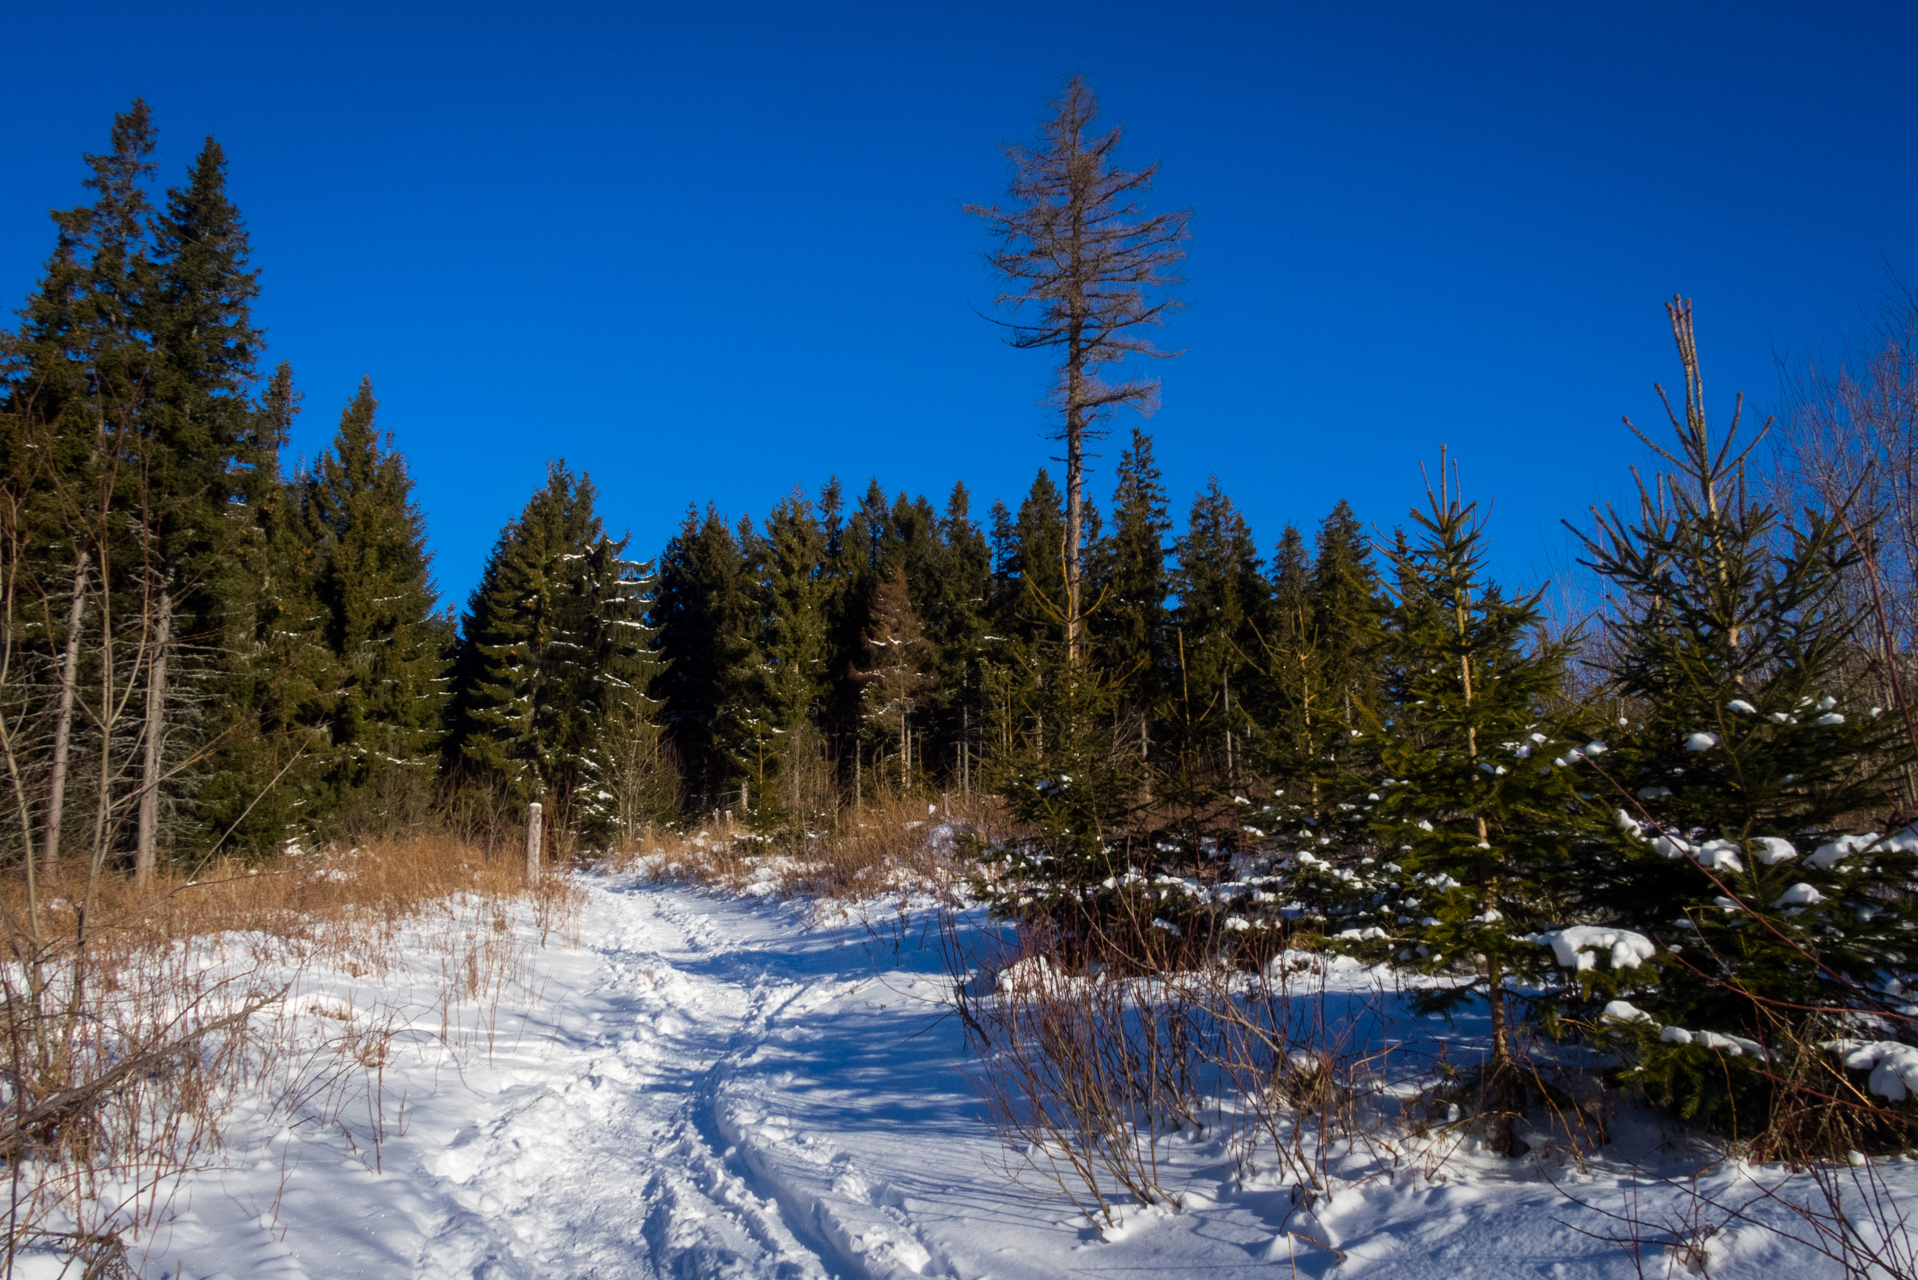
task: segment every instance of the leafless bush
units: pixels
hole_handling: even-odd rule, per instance
[[[1288,953],[1249,973],[1222,966],[1185,972],[1173,979],[1188,988],[1188,1000],[1202,1012],[1211,1030],[1200,1040],[1225,1092],[1222,1116],[1236,1126],[1232,1148],[1242,1181],[1259,1172],[1268,1151],[1279,1172],[1311,1198],[1326,1189],[1326,1156],[1338,1139],[1364,1136],[1381,1122],[1397,1123],[1397,1106],[1378,1107],[1391,1072],[1391,1052],[1377,1035],[1380,993],[1334,995],[1328,988],[1328,956]]]
[[[958,987],[959,1008],[979,1056],[971,1075],[1001,1141],[1013,1155],[1005,1170],[1016,1182],[1032,1174],[1066,1197],[1092,1221],[1113,1227],[1119,1220],[1118,1197],[1127,1196],[1138,1205],[1179,1204],[1178,1193],[1166,1186],[1159,1145],[1165,1135],[1198,1125],[1203,1105],[1194,1074],[1203,1061],[1193,1048],[1192,1010],[1178,987],[1151,978],[1071,971],[1054,940],[1039,930],[1027,930],[1015,951],[989,958],[966,953],[950,920],[945,933],[949,957],[971,971],[986,973]]]
[[[1910,653],[1918,632],[1918,295],[1907,294],[1884,314],[1876,348],[1833,365],[1814,363],[1788,384],[1774,488],[1777,500],[1786,507],[1806,506],[1837,515],[1862,557],[1843,579],[1848,605],[1876,642],[1859,651],[1881,701],[1904,711],[1908,728],[1918,737],[1905,694],[1915,675]],[[1905,769],[1906,807],[1918,809],[1918,776]]]
[[[969,934],[949,912],[942,932],[956,1009],[978,1058],[970,1073],[1008,1155],[1006,1172],[1017,1181],[1031,1177],[1068,1199],[1096,1224],[1113,1225],[1126,1199],[1140,1206],[1179,1203],[1164,1160],[1163,1142],[1173,1134],[1205,1132],[1226,1142],[1243,1182],[1269,1170],[1293,1184],[1307,1207],[1327,1187],[1327,1153],[1344,1140],[1391,1146],[1387,1136],[1403,1119],[1388,1088],[1394,1065],[1379,1024],[1384,992],[1332,992],[1325,957],[1286,952],[1251,970],[1229,962],[1235,951],[1218,940],[1165,937],[1161,954],[1136,954],[1155,932],[1120,926],[1110,939],[1096,934],[1092,944],[1028,923],[1013,941],[996,932]]]

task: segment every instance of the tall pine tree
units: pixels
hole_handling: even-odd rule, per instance
[[[661,700],[663,721],[681,762],[688,805],[696,812],[727,805],[748,777],[736,727],[753,719],[751,688],[760,628],[757,595],[743,552],[733,532],[710,504],[703,515],[690,506],[679,534],[672,539],[660,557],[659,586],[648,616],[664,666],[653,689]]]
[[[629,725],[652,674],[651,632],[642,621],[645,568],[624,559],[625,541],[608,538],[595,508],[597,492],[588,476],[576,476],[560,461],[549,465],[547,481],[501,534],[469,602],[455,666],[448,747],[470,776],[499,786],[520,803],[540,801],[560,820],[591,839],[610,835],[621,823],[618,792],[610,788],[617,755],[603,738],[608,725]]]
[[[412,483],[403,456],[375,426],[376,405],[370,381],[365,379],[342,415],[334,442],[316,461],[303,495],[307,516],[324,550],[316,590],[337,672],[328,707],[331,753],[329,783],[342,820],[363,830],[389,830],[417,820],[431,793],[441,733],[450,627],[437,615],[423,515],[411,500]]]
[[[1180,602],[1174,616],[1177,683],[1166,720],[1171,743],[1181,762],[1174,773],[1177,787],[1193,801],[1232,792],[1244,785],[1257,725],[1249,710],[1259,705],[1258,670],[1248,658],[1258,650],[1258,636],[1269,628],[1270,592],[1248,523],[1214,478],[1192,504],[1186,531],[1176,544],[1177,566],[1172,581]]]
[[[1165,538],[1172,528],[1161,477],[1153,458],[1151,436],[1134,427],[1129,447],[1121,455],[1113,501],[1113,532],[1099,543],[1094,561],[1094,589],[1088,622],[1096,642],[1095,656],[1111,675],[1127,712],[1138,720],[1142,755],[1147,746],[1149,714],[1166,692],[1169,587]]]

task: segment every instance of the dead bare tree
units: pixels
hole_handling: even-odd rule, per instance
[[[1014,310],[1008,343],[1017,348],[1064,348],[1051,401],[1063,416],[1059,436],[1066,443],[1067,515],[1063,552],[1066,598],[1063,609],[1069,660],[1077,661],[1083,644],[1082,555],[1086,439],[1114,406],[1129,405],[1148,415],[1157,405],[1158,379],[1138,376],[1108,383],[1100,370],[1133,357],[1167,358],[1181,353],[1158,350],[1145,332],[1183,304],[1163,291],[1184,282],[1177,266],[1183,259],[1190,209],[1146,215],[1139,199],[1151,186],[1159,164],[1131,172],[1113,165],[1122,130],[1089,136],[1098,109],[1095,96],[1081,76],[1072,76],[1042,123],[1040,143],[1032,148],[1010,144],[1002,149],[1015,168],[1008,192],[1012,206],[968,205],[965,211],[984,220],[998,245],[986,258],[1009,286],[995,301]]]
[[[1884,699],[1905,717],[1914,750],[1918,752],[1918,724],[1904,694],[1914,676],[1909,657],[1918,629],[1918,295],[1907,294],[1901,304],[1886,311],[1876,348],[1832,365],[1814,363],[1787,385],[1781,447],[1772,485],[1779,505],[1839,513],[1860,556],[1842,579],[1847,605],[1872,637],[1867,675]],[[1918,777],[1909,765],[1903,770],[1906,808],[1918,809]]]
[[[42,871],[49,878],[57,875],[73,717],[78,678],[78,664],[87,587],[87,560],[83,550],[76,547],[64,645],[61,660],[45,825]]]

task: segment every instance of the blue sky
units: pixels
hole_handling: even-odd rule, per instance
[[[273,359],[290,359],[308,400],[295,448],[316,452],[363,373],[412,465],[447,599],[463,603],[490,543],[559,455],[594,474],[608,524],[651,555],[695,499],[739,516],[834,475],[943,499],[953,480],[1014,504],[1047,454],[1044,354],[1010,350],[975,312],[996,293],[962,203],[999,197],[1007,175],[996,144],[1031,138],[1044,101],[1072,71],[1089,77],[1134,164],[1162,160],[1161,207],[1194,206],[1186,311],[1162,337],[1189,354],[1164,366],[1164,407],[1150,424],[1178,508],[1216,471],[1268,550],[1287,521],[1310,527],[1338,497],[1387,527],[1421,494],[1417,464],[1449,444],[1473,494],[1497,500],[1492,531],[1503,575],[1532,583],[1568,559],[1559,519],[1625,493],[1636,450],[1618,418],[1657,419],[1651,383],[1677,373],[1660,304],[1676,291],[1696,299],[1708,392],[1723,416],[1734,390],[1775,402],[1780,364],[1861,340],[1897,278],[1918,283],[1918,7],[1907,4],[1067,5],[449,5],[69,4],[13,0],[0,110],[9,174],[0,199],[0,306],[18,307],[53,243],[45,210],[82,201],[80,152],[102,147],[113,110],[144,94],[162,131],[162,178],[177,182],[205,134],[221,139],[253,238]]]

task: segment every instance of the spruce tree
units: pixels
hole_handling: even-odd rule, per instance
[[[1020,507],[1016,520],[995,512],[995,629],[1002,634],[1031,642],[1046,633],[1049,625],[1063,616],[1065,577],[1061,558],[1064,534],[1064,515],[1059,492],[1046,470],[1041,468]]]
[[[1270,592],[1249,526],[1214,477],[1192,505],[1186,531],[1176,543],[1177,566],[1171,581],[1180,601],[1173,617],[1177,679],[1167,723],[1170,744],[1180,761],[1168,779],[1191,803],[1230,795],[1243,786],[1248,772],[1248,751],[1256,751],[1256,723],[1249,710],[1259,705],[1258,671],[1248,658],[1258,650],[1258,636],[1269,627]]]
[[[224,153],[210,137],[196,159],[185,187],[168,190],[165,206],[154,219],[155,283],[139,311],[155,351],[144,411],[149,500],[155,508],[177,644],[171,679],[200,705],[190,740],[209,744],[208,756],[188,776],[200,847],[222,838],[258,849],[285,831],[291,794],[284,787],[295,747],[263,739],[256,687],[280,674],[257,666],[266,658],[258,644],[269,506],[283,499],[277,454],[284,441],[279,408],[254,405],[251,396],[264,335],[251,321],[250,303],[258,296],[257,272],[248,270],[249,241],[238,211],[227,196]]]
[[[1146,750],[1149,712],[1164,695],[1167,676],[1168,578],[1164,538],[1172,528],[1165,491],[1153,457],[1151,436],[1134,427],[1129,447],[1121,453],[1113,502],[1113,532],[1099,544],[1094,571],[1094,592],[1089,623],[1097,644],[1097,658],[1110,674],[1130,714],[1138,719],[1142,753]]]
[[[386,830],[416,819],[429,796],[442,726],[449,627],[437,616],[423,516],[411,499],[412,483],[403,456],[375,426],[376,405],[370,380],[364,380],[343,413],[334,441],[315,463],[302,500],[324,548],[316,590],[337,672],[328,710],[331,744],[329,783],[344,820],[355,825]]]
[[[1259,637],[1267,700],[1263,713],[1268,727],[1259,760],[1276,784],[1283,807],[1297,817],[1316,821],[1321,815],[1327,751],[1348,720],[1328,691],[1327,660],[1320,643],[1319,616],[1303,538],[1297,527],[1287,526],[1275,551],[1272,575],[1273,592],[1270,628]]]
[[[331,694],[338,684],[338,666],[327,636],[329,617],[318,596],[324,534],[303,506],[308,477],[281,478],[276,458],[300,409],[290,366],[283,362],[268,381],[249,431],[259,459],[241,476],[247,518],[236,539],[234,571],[224,577],[245,587],[225,602],[228,642],[217,680],[224,719],[245,722],[223,735],[198,780],[196,796],[203,822],[225,834],[229,847],[259,852],[328,826],[334,798],[325,785],[330,759],[327,740]]]
[[[821,505],[828,536],[827,575],[829,582],[828,615],[833,688],[826,720],[830,736],[853,788],[856,806],[863,795],[863,772],[867,755],[864,745],[868,729],[865,721],[863,687],[857,675],[863,661],[863,635],[869,619],[872,598],[890,542],[891,509],[875,477],[864,494],[840,523],[841,496],[837,479],[830,481]]]
[[[84,185],[96,194],[92,205],[51,212],[58,234],[38,287],[28,297],[8,357],[8,478],[23,499],[23,529],[30,545],[53,549],[56,542],[70,549],[76,536],[104,539],[110,531],[93,528],[97,512],[116,499],[125,505],[138,491],[128,463],[137,458],[139,426],[152,355],[139,323],[139,311],[153,287],[154,271],[144,230],[152,210],[143,185],[156,168],[149,158],[156,144],[148,108],[137,98],[129,111],[115,115],[109,152],[84,156],[91,173]],[[88,548],[97,562],[102,548]]]
[[[581,618],[574,628],[577,648],[571,687],[580,710],[581,738],[570,806],[576,827],[585,835],[602,840],[616,831],[626,836],[635,822],[650,822],[665,814],[669,802],[657,781],[650,783],[652,795],[636,814],[621,788],[630,784],[630,744],[617,737],[638,738],[642,746],[660,741],[656,704],[648,693],[661,667],[655,648],[656,634],[645,618],[656,584],[652,564],[625,558],[631,535],[615,539],[603,533],[584,549],[577,608]],[[652,771],[659,776],[666,772],[661,761]]]
[[[1672,468],[1642,490],[1633,520],[1607,512],[1586,544],[1589,562],[1617,593],[1620,616],[1611,690],[1625,713],[1606,728],[1611,750],[1581,763],[1593,792],[1619,815],[1609,858],[1591,860],[1584,892],[1599,922],[1633,931],[1659,944],[1658,980],[1634,996],[1644,1018],[1614,1024],[1640,1039],[1635,1077],[1665,1106],[1748,1137],[1774,1123],[1784,1074],[1748,1050],[1764,1045],[1775,1061],[1802,1060],[1807,1048],[1846,1034],[1913,1042],[1896,995],[1909,976],[1915,837],[1878,837],[1866,825],[1892,807],[1893,774],[1902,758],[1894,729],[1853,684],[1853,620],[1843,607],[1839,577],[1855,554],[1833,513],[1807,511],[1792,521],[1747,489],[1737,414],[1721,442],[1708,431],[1689,303],[1668,307],[1687,383],[1682,413],[1669,409],[1676,443],[1667,449],[1641,435]]]
[[[973,846],[982,873],[974,891],[1000,916],[1026,927],[1053,931],[1051,939],[1068,958],[1146,961],[1154,946],[1146,923],[1156,917],[1148,876],[1137,863],[1152,863],[1155,853],[1129,829],[1141,767],[1130,751],[1115,752],[1109,727],[1115,693],[1100,669],[1070,659],[1063,622],[1034,648],[1033,677],[1018,690],[1018,714],[1010,719],[1010,744],[991,764],[992,785],[1027,834],[995,844]]]
[[[163,555],[182,587],[176,594],[180,633],[217,650],[229,650],[244,642],[225,628],[245,630],[254,587],[231,552],[248,523],[245,500],[261,498],[276,466],[277,441],[261,439],[251,395],[263,335],[251,322],[250,306],[258,293],[257,273],[248,270],[248,239],[238,211],[227,197],[224,153],[210,138],[195,161],[187,187],[168,190],[165,207],[154,220],[157,271],[154,286],[139,306],[139,325],[150,334],[155,356],[143,409],[148,452],[147,483],[156,504]]]
[[[1565,651],[1537,641],[1538,595],[1511,599],[1486,578],[1482,517],[1442,479],[1426,510],[1411,513],[1422,534],[1396,566],[1403,584],[1387,622],[1390,659],[1379,724],[1383,764],[1392,779],[1373,794],[1375,829],[1393,861],[1363,865],[1354,887],[1362,894],[1398,884],[1401,896],[1386,894],[1375,924],[1361,916],[1344,935],[1357,942],[1384,932],[1413,950],[1421,967],[1457,977],[1433,1003],[1452,1004],[1481,994],[1490,1006],[1490,1059],[1482,1093],[1494,1113],[1493,1144],[1503,1154],[1521,1153],[1512,1126],[1521,1101],[1514,982],[1550,984],[1561,975],[1535,936],[1562,921],[1570,899],[1568,885],[1588,835],[1574,775],[1552,759],[1571,745],[1556,740],[1544,722],[1558,687]],[[1628,966],[1645,957],[1627,953]]]
[[[116,779],[129,779],[139,799],[137,848],[142,871],[152,868],[162,813],[163,748],[180,758],[179,699],[168,697],[162,664],[152,662],[164,568],[155,513],[147,501],[143,410],[154,357],[139,315],[154,286],[154,265],[145,229],[152,210],[144,187],[153,170],[154,131],[146,105],[137,98],[129,111],[115,115],[109,151],[85,156],[92,204],[53,212],[56,244],[8,347],[5,477],[14,497],[13,519],[24,545],[20,580],[37,586],[59,621],[48,627],[25,615],[10,619],[23,647],[22,666],[48,670],[56,721],[48,781],[44,862],[57,863],[62,845],[76,842],[53,816],[84,776],[117,791]],[[117,851],[125,796],[95,797],[96,821],[83,837],[96,861]],[[75,660],[85,657],[91,683],[109,690],[108,712],[84,717],[76,711]]]
[[[762,536],[759,577],[761,630],[756,699],[773,731],[773,776],[760,784],[758,821],[763,829],[787,825],[791,830],[814,829],[830,819],[817,793],[824,764],[823,739],[817,724],[832,695],[829,600],[832,586],[827,574],[828,547],[825,532],[803,492],[796,488],[769,513]]]
[[[1001,502],[994,506],[992,542],[994,566],[991,599],[991,631],[982,672],[982,697],[988,709],[987,748],[996,765],[1005,766],[1019,755],[1018,742],[1045,718],[1030,705],[1040,679],[1042,652],[1063,614],[1064,574],[1060,558],[1064,535],[1064,517],[1059,494],[1048,473],[1041,468],[1021,505],[1016,520]]]
[[[1318,841],[1358,848],[1366,841],[1342,816],[1345,792],[1372,790],[1381,775],[1366,719],[1381,679],[1383,592],[1367,541],[1347,502],[1340,501],[1321,523],[1310,562],[1298,530],[1287,528],[1274,559],[1272,612],[1259,637],[1264,700],[1256,706],[1266,732],[1259,759],[1281,793],[1266,818],[1283,826],[1301,820]],[[1410,546],[1400,536],[1396,563],[1411,565]],[[1416,593],[1416,580],[1400,584]]]
[[[775,725],[789,732],[816,715],[825,697],[829,678],[826,603],[828,584],[824,576],[826,540],[808,499],[797,489],[776,505],[765,523],[761,613],[766,626],[760,646],[763,665],[761,698]]]
[[[914,722],[937,683],[936,654],[917,611],[911,604],[904,566],[896,565],[881,579],[870,607],[868,626],[863,637],[864,660],[857,674],[864,696],[863,718],[868,732],[879,744],[874,769],[881,780],[888,775],[884,765],[889,744],[894,766],[891,772],[902,789],[910,790],[923,764],[914,761]]]
[[[650,632],[642,618],[649,579],[645,566],[624,559],[625,541],[609,538],[595,509],[597,492],[588,475],[576,476],[559,460],[549,465],[547,482],[501,534],[469,603],[455,667],[448,747],[468,776],[500,787],[520,803],[540,801],[565,825],[590,839],[604,839],[636,819],[630,797],[621,798],[621,771],[632,764],[610,732],[646,737],[647,687],[656,672]]]
[[[1348,502],[1341,500],[1322,522],[1316,538],[1316,556],[1312,570],[1312,605],[1328,689],[1347,723],[1353,719],[1353,706],[1371,683],[1376,670],[1371,655],[1378,637],[1381,586],[1368,541]]]
[[[710,504],[703,516],[690,506],[681,528],[660,557],[659,586],[647,619],[657,631],[657,647],[664,666],[653,687],[662,704],[662,718],[680,759],[688,802],[697,810],[723,806],[747,778],[736,734],[738,725],[752,717],[740,704],[750,697],[759,625],[756,596],[739,541]]]
[[[991,553],[985,534],[971,519],[969,494],[963,484],[955,483],[939,527],[940,552],[922,594],[922,614],[934,639],[939,683],[932,693],[934,717],[949,769],[948,786],[966,795],[975,787],[979,745],[987,720],[981,669],[990,648],[988,611],[991,591]]]
[[[733,779],[739,783],[737,803],[728,807],[764,839],[778,833],[785,822],[777,800],[787,744],[785,732],[766,702],[766,665],[761,647],[767,631],[763,606],[769,595],[767,580],[772,549],[749,515],[741,517],[735,530],[742,574],[743,641],[737,663],[726,675],[719,737],[730,759]]]

